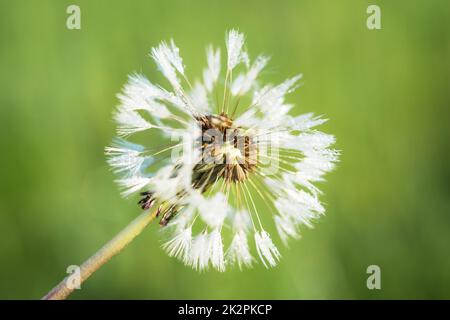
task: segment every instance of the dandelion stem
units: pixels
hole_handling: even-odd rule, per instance
[[[145,211],[136,218],[126,227],[99,250],[82,264],[80,268],[80,277],[81,275],[80,283],[82,283],[92,275],[96,271],[113,257],[124,249],[136,236],[140,234],[147,225],[154,220],[158,212],[158,208],[156,207],[153,212]],[[42,298],[42,300],[60,300],[65,299],[75,290],[71,286],[67,286],[69,276],[60,281],[61,282]]]

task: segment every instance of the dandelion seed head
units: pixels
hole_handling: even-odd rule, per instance
[[[139,205],[143,210],[158,210],[159,222],[167,236],[162,246],[168,254],[198,271],[204,271],[211,268],[221,272],[232,266],[243,268],[251,266],[259,259],[266,268],[275,267],[282,256],[275,242],[288,243],[289,239],[299,239],[301,226],[312,227],[314,221],[324,214],[325,210],[319,199],[321,192],[314,183],[324,180],[324,175],[333,169],[340,153],[332,148],[335,141],[334,136],[320,132],[316,128],[327,120],[310,113],[294,116],[290,114],[294,104],[286,103],[287,95],[298,87],[301,75],[293,76],[278,84],[264,84],[258,79],[269,61],[267,56],[258,55],[252,63],[245,49],[243,33],[233,29],[226,34],[226,58],[221,66],[221,50],[210,45],[206,51],[206,65],[200,80],[190,83],[179,49],[172,39],[151,49],[150,55],[171,86],[156,85],[140,74],[131,75],[118,97],[119,103],[114,115],[117,125],[117,138],[105,150],[108,164],[119,177],[117,181],[125,197],[140,194]],[[270,236],[269,227],[278,232],[278,240]],[[160,142],[158,146],[145,145],[149,138],[153,142]],[[142,135],[138,143],[132,142],[137,135]]]

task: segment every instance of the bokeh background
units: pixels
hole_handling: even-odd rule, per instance
[[[200,0],[196,1],[68,1],[64,0],[24,1],[0,0],[0,299],[38,299],[63,278],[67,265],[81,263],[139,213],[134,199],[122,199],[106,164],[103,149],[115,135],[111,114],[117,101],[115,96],[132,71],[142,71],[152,80],[159,81],[161,77],[147,54],[152,46],[164,39],[175,37],[191,78],[198,77],[205,62],[204,47],[210,42],[224,47],[224,32],[233,26],[245,32],[251,57],[262,52],[273,56],[263,80],[278,82],[299,72],[304,73],[304,85],[288,99],[297,105],[296,112],[314,112],[332,119],[321,129],[337,136],[337,148],[342,150],[341,163],[322,186],[327,213],[312,230],[304,230],[302,240],[292,242],[289,249],[282,248],[283,259],[276,269],[266,270],[260,265],[245,271],[232,270],[222,274],[213,271],[200,274],[169,257],[161,250],[157,224],[152,226],[73,294],[72,299],[179,299],[217,298],[314,299],[450,298],[450,134],[450,3],[446,1],[319,0],[281,1]],[[382,11],[382,30],[369,31],[366,27],[366,9],[369,4],[378,4]],[[81,6],[81,30],[68,30],[66,9],[71,3]],[[368,290],[366,268],[373,264],[381,266],[381,290]]]

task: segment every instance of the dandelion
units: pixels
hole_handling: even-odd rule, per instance
[[[115,146],[108,148],[110,166],[120,174],[125,173],[125,179],[136,179],[135,183],[122,183],[126,196],[138,188],[144,189],[140,203],[147,210],[149,201],[163,207],[160,213],[160,224],[169,230],[168,240],[163,246],[169,254],[200,271],[211,267],[223,272],[226,265],[250,266],[254,259],[248,241],[253,238],[257,254],[266,267],[275,267],[281,255],[265,228],[265,224],[273,224],[284,244],[291,238],[298,238],[300,225],[311,226],[311,222],[325,211],[317,198],[320,193],[313,183],[321,180],[324,174],[332,169],[339,153],[329,148],[334,142],[334,137],[313,129],[326,121],[311,114],[293,116],[288,113],[293,106],[285,103],[286,95],[296,89],[301,75],[294,76],[278,85],[261,85],[257,80],[270,58],[259,55],[252,64],[244,47],[244,34],[232,29],[226,36],[227,55],[224,78],[220,79],[221,61],[220,50],[209,45],[206,56],[207,63],[202,80],[192,86],[185,74],[186,70],[178,48],[172,39],[168,45],[165,41],[151,51],[152,58],[173,89],[169,90],[151,83],[143,75],[132,75],[119,96],[121,102],[116,114],[119,136],[138,134],[142,131],[160,131],[164,137],[176,135],[191,138],[178,144],[180,148],[198,151],[194,157],[187,158],[185,154],[176,156],[167,149],[165,157],[160,151],[148,155],[151,159],[164,158],[168,163],[159,169],[153,168],[153,162],[144,162],[145,147],[132,145],[131,151],[125,151]],[[149,181],[146,185],[140,183],[144,171]],[[130,163],[123,163],[124,154],[130,157]],[[141,115],[136,110],[148,111]],[[275,171],[272,163],[278,164]]]
[[[334,137],[316,130],[326,120],[311,113],[296,116],[289,114],[294,105],[286,103],[286,96],[298,87],[302,75],[296,75],[278,84],[264,84],[258,80],[269,60],[267,56],[258,56],[252,63],[244,45],[244,35],[235,29],[226,34],[226,57],[222,66],[220,49],[208,46],[206,52],[206,66],[200,79],[191,83],[186,74],[187,69],[174,41],[164,42],[150,50],[150,55],[170,86],[153,84],[144,75],[132,74],[118,97],[120,102],[114,115],[117,125],[117,138],[106,150],[109,165],[119,176],[118,182],[124,196],[140,195],[139,205],[145,213],[122,232],[82,266],[83,280],[119,251],[152,220],[158,219],[166,237],[162,246],[170,256],[178,258],[185,264],[200,272],[212,268],[222,272],[234,264],[241,269],[252,265],[259,259],[266,268],[275,267],[282,255],[267,230],[276,230],[281,241],[286,244],[290,238],[299,238],[301,225],[311,227],[314,220],[325,212],[319,200],[321,192],[314,184],[323,180],[324,174],[332,170],[338,159],[339,152],[332,149]],[[61,283],[47,297],[66,297],[69,291]],[[150,140],[162,141],[160,147],[149,147],[146,142]]]

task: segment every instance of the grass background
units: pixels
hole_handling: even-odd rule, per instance
[[[115,96],[132,71],[143,71],[151,80],[162,80],[148,56],[149,49],[163,39],[175,38],[191,77],[198,77],[205,62],[204,47],[209,42],[223,46],[225,31],[233,26],[245,32],[251,57],[261,52],[273,56],[264,80],[276,82],[299,72],[304,73],[304,85],[287,100],[297,105],[297,112],[316,112],[332,119],[322,129],[337,136],[337,147],[343,151],[338,169],[327,176],[328,182],[322,185],[327,212],[313,230],[305,230],[301,241],[292,242],[290,248],[282,250],[283,259],[277,268],[267,271],[261,265],[243,272],[234,270],[221,274],[214,272],[199,274],[167,256],[160,248],[157,226],[152,226],[73,294],[73,299],[110,298],[190,298],[320,299],[333,298],[450,298],[450,190],[449,115],[450,93],[450,4],[446,1],[366,1],[352,0],[262,1],[215,0],[183,1],[22,1],[1,0],[0,25],[0,298],[39,298],[62,278],[68,265],[81,263],[138,214],[135,199],[123,200],[105,163],[103,149],[115,135],[111,113],[117,102]],[[371,31],[366,28],[366,7],[377,3],[382,9],[382,30]],[[382,274],[382,289],[371,291],[366,288],[366,267],[372,264],[380,265]],[[66,9],[71,3],[81,6],[82,30],[66,29]]]

